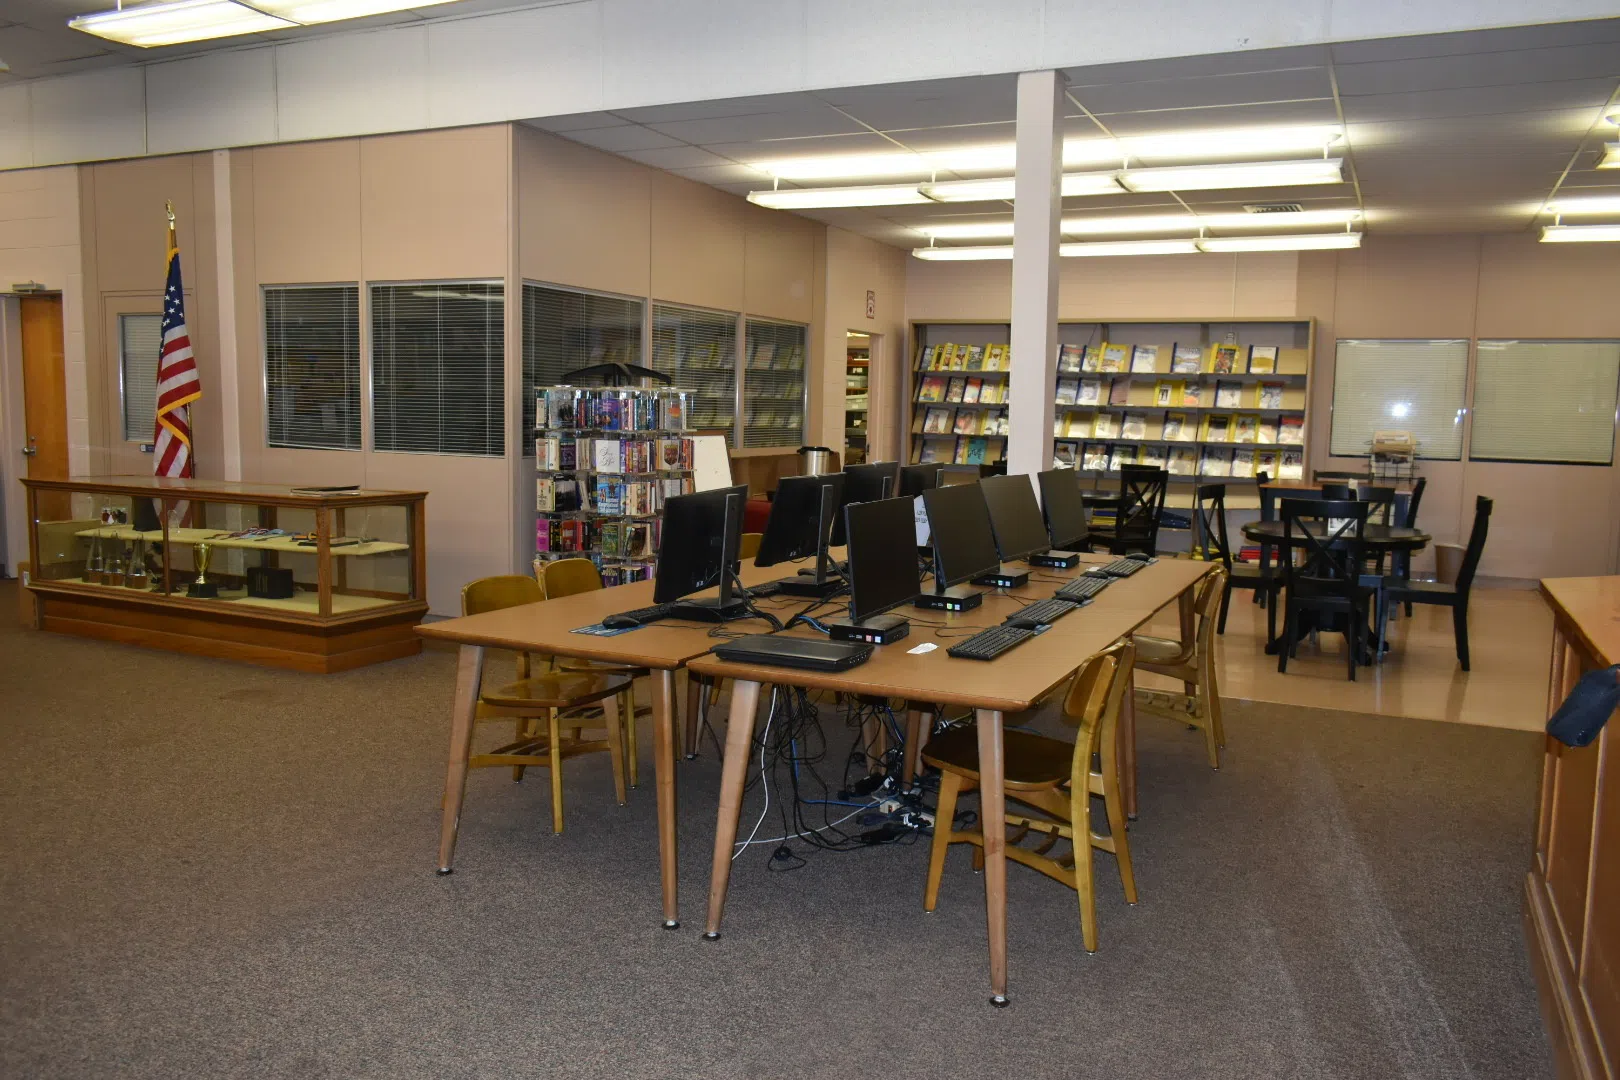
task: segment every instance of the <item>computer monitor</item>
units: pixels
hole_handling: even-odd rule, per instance
[[[915,464],[902,467],[900,471],[900,488],[898,494],[913,497],[919,497],[923,491],[940,486],[942,480],[943,466],[936,464]]]
[[[747,602],[736,596],[731,584],[740,567],[738,558],[746,484],[671,497],[665,504],[655,576],[654,604],[671,603],[718,584],[719,597],[686,602],[687,606],[707,610],[715,618],[731,618],[741,614]]]
[[[989,511],[980,483],[939,487],[923,491],[923,496],[934,555],[934,592],[940,593],[980,575],[999,570],[999,559],[991,524]]]
[[[794,595],[823,595],[841,586],[836,570],[828,566],[827,549],[835,518],[839,513],[846,479],[841,473],[817,476],[783,477],[779,483],[754,565],[766,567],[791,560],[814,557],[816,561],[813,577],[806,575],[783,579],[777,583],[781,591]]]
[[[843,506],[889,498],[895,494],[898,481],[899,464],[895,461],[869,463],[845,467],[844,474]],[[840,508],[834,526],[831,542],[833,546],[841,546],[847,543],[845,520]]]
[[[991,476],[984,478],[979,485],[988,508],[995,542],[1001,561],[1013,561],[1046,551],[1051,547],[1030,477],[1024,474]]]
[[[1053,469],[1039,473],[1037,477],[1041,495],[1041,502],[1051,547],[1068,550],[1084,550],[1089,544],[1089,531],[1078,471],[1071,469]]]
[[[883,500],[853,504],[844,510],[848,539],[848,577],[850,585],[849,619],[855,623],[912,601],[921,590],[918,562],[912,546],[895,540],[912,528],[913,500],[908,498],[892,498]]]

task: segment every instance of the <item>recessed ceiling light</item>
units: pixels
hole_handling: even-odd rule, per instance
[[[931,261],[1011,260],[1013,250],[1011,245],[1000,245],[996,246],[940,247],[915,248],[912,253],[915,258]]]
[[[69,27],[106,39],[145,48],[290,28],[299,25],[229,0],[171,0],[167,2],[81,16],[68,21]]]
[[[1575,196],[1577,197],[1561,198],[1545,207],[1545,212],[1563,215],[1620,213],[1620,196]]]
[[[915,185],[787,189],[749,192],[747,196],[748,201],[768,208],[785,210],[802,209],[919,204],[931,201],[920,193]]]
[[[1359,248],[1362,238],[1360,233],[1334,233],[1326,234],[1287,236],[1265,236],[1218,238],[1208,238],[1197,241],[1198,246],[1202,251],[1214,253],[1336,249]]]
[[[1197,254],[1199,249],[1193,240],[1150,240],[1139,241],[1071,243],[1060,245],[1060,255],[1067,257],[1145,255],[1186,254]]]
[[[1607,169],[1620,168],[1620,142],[1606,143],[1602,156],[1596,165],[1597,169]]]
[[[254,7],[275,15],[303,24],[317,24],[440,5],[455,0],[249,0]]]
[[[948,181],[919,185],[919,190],[929,198],[938,202],[1012,201],[1015,196],[1015,180],[1010,177],[1000,179]],[[1061,182],[1061,196],[1074,197],[1104,194],[1118,194],[1122,191],[1114,173],[1078,173],[1063,176]]]
[[[1270,162],[1246,162],[1127,170],[1119,175],[1122,186],[1133,192],[1158,192],[1342,183],[1342,158]]]
[[[1361,219],[1361,210],[1351,208],[1259,215],[1246,213],[1129,215],[1097,214],[1062,219],[1060,230],[1064,235],[1088,235],[1120,233],[1195,232],[1200,229],[1268,229],[1346,224]],[[937,239],[976,239],[1010,237],[1013,233],[1013,222],[1007,219],[919,226],[916,231]]]
[[[1582,242],[1613,242],[1620,241],[1620,225],[1596,225],[1562,226],[1543,226],[1541,238],[1541,242],[1563,243]]]

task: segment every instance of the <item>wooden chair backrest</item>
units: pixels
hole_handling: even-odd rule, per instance
[[[538,582],[533,577],[524,575],[496,575],[475,580],[464,586],[461,593],[461,609],[464,616],[473,615],[542,601],[545,597]]]
[[[597,566],[588,558],[568,558],[545,563],[541,573],[541,585],[546,599],[553,599],[603,589],[603,583]]]
[[[1078,790],[1085,790],[1089,782],[1091,755],[1102,753],[1107,775],[1109,763],[1115,760],[1118,720],[1134,664],[1135,648],[1128,640],[1122,640],[1090,657],[1076,674],[1064,702],[1064,719],[1078,725],[1072,779]]]
[[[745,532],[740,535],[739,552],[739,559],[751,559],[757,555],[764,533],[756,532]]]
[[[1228,573],[1224,568],[1207,575],[1201,584],[1195,598],[1194,608],[1198,621],[1195,633],[1201,655],[1212,657],[1221,603],[1229,584]]]

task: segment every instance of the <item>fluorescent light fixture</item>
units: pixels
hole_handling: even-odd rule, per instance
[[[305,25],[352,19],[404,10],[413,10],[453,2],[453,0],[250,0],[252,6],[268,13]]]
[[[751,162],[749,166],[781,180],[814,180],[868,178],[928,177],[939,172],[1011,172],[1015,166],[1015,148],[1012,143],[923,153],[898,152],[894,153],[830,155]]]
[[[931,201],[920,193],[915,185],[898,185],[894,186],[877,186],[770,190],[750,192],[747,196],[748,201],[769,208],[786,210],[845,207],[901,205],[926,203]]]
[[[1233,213],[1210,214],[1094,215],[1066,218],[1061,222],[1061,232],[1066,235],[1173,232],[1191,232],[1200,229],[1267,229],[1297,227],[1343,225],[1360,220],[1361,210],[1351,208],[1267,214]],[[976,239],[1011,237],[1014,223],[1006,219],[988,221],[919,226],[917,232],[936,239]]]
[[[1558,226],[1543,226],[1541,242],[1558,243],[1589,242],[1613,242],[1620,241],[1620,225],[1600,225]]]
[[[1260,155],[1314,151],[1319,153],[1343,138],[1342,128],[1334,125],[1252,127],[1125,137],[1065,140],[1064,165],[1082,165],[1104,163],[1123,165],[1127,161],[1178,161],[1240,158]]]
[[[1620,196],[1591,196],[1583,197],[1561,198],[1545,207],[1545,212],[1563,215],[1599,214],[1620,213]]]
[[[272,16],[231,0],[172,0],[165,2],[81,16],[68,21],[69,27],[106,39],[137,47],[153,47],[296,27],[297,23]]]
[[[1120,183],[1132,192],[1158,192],[1342,183],[1342,158],[1269,162],[1250,162],[1183,166],[1147,169],[1130,169],[1120,174]]]
[[[940,202],[1012,201],[1015,196],[1015,180],[1011,178],[1000,179],[949,181],[919,185],[919,190],[930,199]],[[1079,173],[1062,176],[1061,196],[1070,197],[1121,193],[1121,189],[1114,173]]]
[[[1213,253],[1337,249],[1358,248],[1361,243],[1361,233],[1345,233],[1315,234],[1287,236],[1270,236],[1207,238],[1196,241],[1200,250]]]
[[[1068,257],[1184,254],[1197,254],[1199,249],[1195,241],[1189,239],[1109,242],[1069,243],[1060,246],[1060,255]]]
[[[1601,169],[1620,168],[1620,142],[1613,142],[1605,145],[1601,159],[1597,163],[1596,168]]]
[[[1011,260],[1013,252],[1012,245],[990,246],[949,247],[945,248],[929,247],[913,249],[912,255],[917,258],[932,261]]]

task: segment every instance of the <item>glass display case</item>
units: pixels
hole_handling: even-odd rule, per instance
[[[333,672],[421,651],[413,627],[425,615],[424,493],[136,477],[86,477],[62,481],[26,480],[31,567],[25,583],[36,596],[39,628],[310,671]]]

